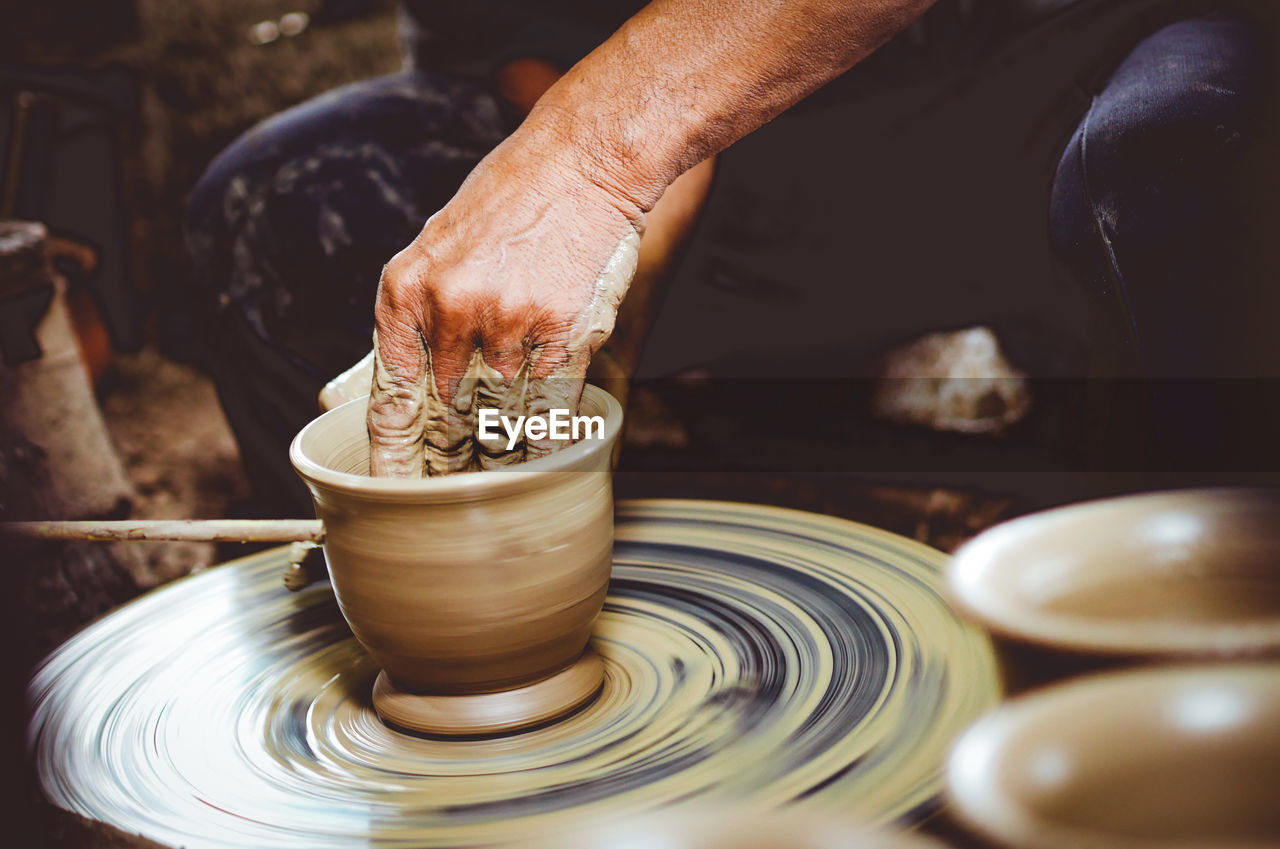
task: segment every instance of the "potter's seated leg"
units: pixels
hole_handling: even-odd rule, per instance
[[[1061,159],[1054,183],[1051,215],[1054,244],[1073,274],[1099,297],[1102,331],[1114,339],[1100,373],[1153,379],[1139,385],[1151,394],[1165,456],[1185,459],[1185,452],[1220,443],[1213,434],[1228,421],[1221,416],[1227,377],[1273,377],[1280,373],[1280,349],[1270,325],[1280,306],[1275,254],[1263,255],[1276,223],[1274,131],[1278,111],[1266,82],[1268,35],[1258,24],[1240,20],[1184,20],[1150,35],[1130,53],[1096,97]]]
[[[449,199],[472,167],[509,132],[495,100],[479,86],[416,70],[366,81],[333,91],[261,123],[236,141],[213,162],[194,190],[188,211],[187,238],[199,286],[197,297],[209,361],[262,508],[277,514],[310,515],[310,500],[289,465],[286,448],[294,434],[317,414],[317,394],[326,382],[369,351],[375,293],[382,265],[415,237],[425,220]]]

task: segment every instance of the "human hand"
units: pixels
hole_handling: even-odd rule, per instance
[[[495,408],[505,415],[545,415],[554,407],[576,411],[588,362],[608,337],[635,267],[644,218],[640,207],[612,188],[597,163],[558,139],[522,129],[478,164],[451,201],[427,222],[419,236],[385,266],[377,296],[373,384],[368,416],[373,476],[416,477],[507,464],[551,451],[550,440],[533,441],[506,452],[506,443],[480,444],[475,435],[479,409]]]

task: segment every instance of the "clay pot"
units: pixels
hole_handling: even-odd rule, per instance
[[[1012,701],[969,729],[955,747],[948,763],[948,792],[958,817],[989,844],[1026,849],[1145,849],[1274,846],[1280,837],[1280,805],[1275,804],[1280,778],[1280,664],[1265,663],[1151,668],[1101,674],[1051,687]]]
[[[966,616],[993,633],[1007,690],[1016,692],[1086,671],[1142,663],[1280,657],[1280,569],[1276,569],[1280,540],[1280,493],[1268,490],[1210,489],[1147,494],[1102,500],[1042,512],[999,525],[959,549],[946,576],[951,598]]]
[[[542,723],[581,704],[598,689],[604,672],[598,656],[584,651],[607,590],[611,567],[613,525],[610,456],[621,427],[622,409],[607,392],[587,386],[578,413],[605,417],[604,437],[584,440],[545,457],[506,469],[411,480],[368,477],[367,399],[357,399],[321,415],[298,434],[291,447],[292,463],[309,488],[325,531],[324,551],[337,602],[356,637],[384,672],[375,685],[375,705],[383,719],[411,729],[441,733],[490,733]]]

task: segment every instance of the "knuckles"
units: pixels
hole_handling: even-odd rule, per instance
[[[415,241],[392,257],[382,268],[376,306],[388,317],[409,313],[421,316],[433,275],[432,269],[435,264],[427,250],[420,243],[420,239]]]
[[[606,328],[598,319],[591,328],[592,289],[567,285],[563,280],[574,276],[573,262],[564,255],[549,260],[559,273],[541,275],[557,282],[539,287],[530,284],[528,262],[512,263],[505,254],[490,256],[495,249],[456,253],[456,239],[447,238],[437,215],[427,224],[422,235],[384,265],[374,312],[385,357],[403,367],[412,364],[424,343],[431,352],[434,370],[454,359],[467,360],[470,351],[478,349],[506,360],[517,354],[535,354],[546,365],[562,366],[580,352],[590,356],[608,338],[612,315]],[[404,367],[391,370],[399,377],[415,373],[416,369]],[[534,259],[548,260],[544,251]]]

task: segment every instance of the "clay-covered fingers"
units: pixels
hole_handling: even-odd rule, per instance
[[[501,299],[486,293],[483,281],[450,275],[432,276],[423,253],[412,246],[389,264],[383,274],[377,302],[373,386],[368,419],[371,450],[370,472],[376,476],[414,477],[433,476],[509,464],[523,459],[523,444],[513,451],[505,438],[483,446],[477,442],[477,410],[489,408],[513,415],[524,411],[512,388],[524,373],[527,310],[499,309]]]
[[[512,399],[512,388],[523,374],[527,350],[528,325],[532,312],[527,304],[512,299],[482,276],[469,276],[440,283],[430,294],[427,322],[432,330],[425,335],[432,386],[428,389],[424,436],[428,475],[438,475],[508,465],[524,458],[508,446],[509,439],[480,440],[478,414],[487,408],[510,416],[520,412],[520,405]]]
[[[576,414],[590,361],[608,339],[613,329],[617,314],[637,267],[641,231],[634,229],[625,234],[596,278],[590,300],[574,318],[563,335],[550,340],[545,340],[532,351],[526,368],[528,375],[523,387],[525,408],[530,416],[548,416],[554,410],[566,410],[570,416]],[[546,437],[533,437],[526,440],[526,457],[533,458],[543,456],[566,445],[549,433]]]
[[[607,338],[635,267],[641,223],[625,216],[604,193],[568,172],[541,173],[548,164],[541,156],[513,168],[497,156],[480,164],[449,204],[427,222],[420,236],[385,267],[375,309],[376,329],[373,387],[368,416],[372,475],[417,477],[508,465],[562,448],[571,441],[544,430],[553,409],[575,415],[589,358]],[[515,428],[481,433],[480,412],[512,422]]]
[[[640,232],[632,228],[622,237],[602,269],[597,274],[587,299],[573,313],[559,314],[532,303],[525,305],[523,326],[527,328],[523,348],[528,353],[515,380],[510,380],[510,360],[501,360],[508,365],[501,370],[508,377],[501,410],[514,421],[517,415],[526,420],[550,421],[553,411],[560,410],[569,417],[576,415],[591,357],[598,351],[612,332],[618,310],[637,267]],[[510,439],[502,452],[494,452],[491,443],[484,444],[481,459],[486,468],[545,456],[571,443],[552,430],[539,428],[532,432],[523,431],[518,447]],[[499,351],[515,351],[518,347],[509,333],[492,347]]]
[[[368,428],[370,443],[370,474],[379,477],[422,477],[425,473],[424,438],[428,367],[427,352],[419,334],[416,343],[407,338],[407,330],[403,335],[383,329],[374,331],[374,374],[368,414]]]
[[[374,371],[368,415],[368,429],[370,441],[370,472],[373,476],[418,478],[425,474],[424,437],[431,372],[430,355],[422,330],[423,300],[419,270],[412,245],[384,266],[375,304]]]
[[[511,466],[525,460],[524,443],[501,423],[513,423],[526,412],[523,399],[528,377],[527,365],[529,353],[522,330],[523,321],[504,321],[499,324],[489,323],[489,333],[482,347],[482,362],[477,363],[475,393],[473,410],[476,424],[474,436],[476,466],[482,470]]]

